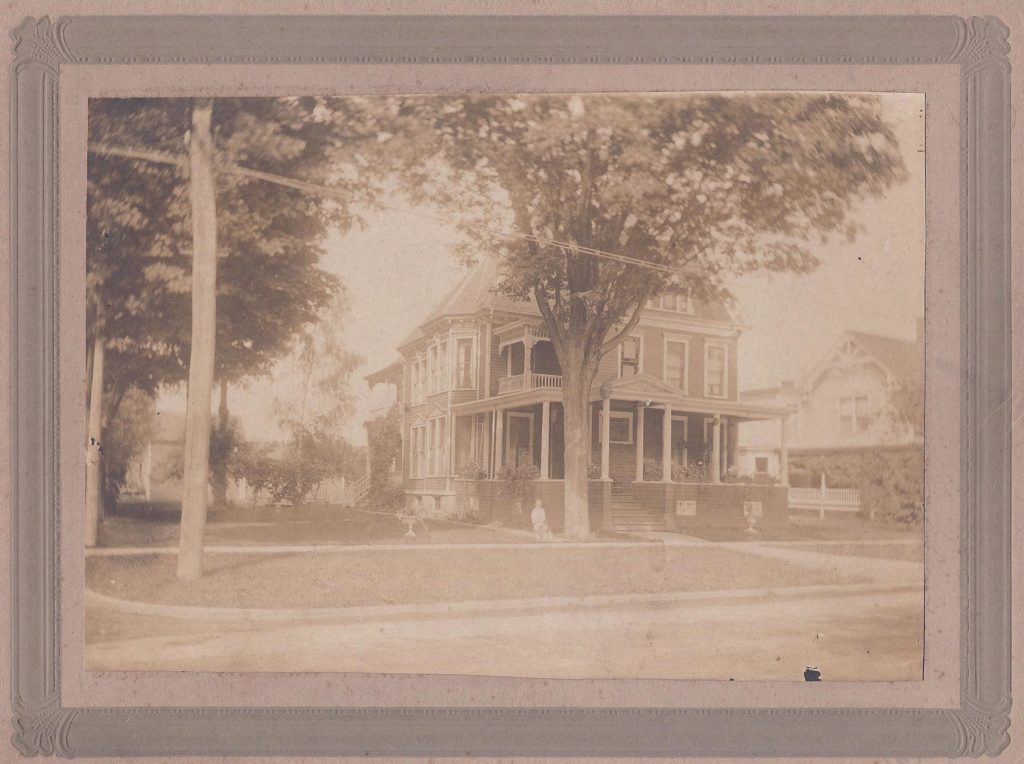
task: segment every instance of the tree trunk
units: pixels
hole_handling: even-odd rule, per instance
[[[194,102],[189,147],[190,195],[193,243],[192,274],[192,328],[187,397],[182,512],[177,575],[183,579],[196,579],[202,575],[202,553],[206,518],[209,474],[210,410],[215,357],[217,238],[211,131],[212,99],[199,99]]]
[[[564,470],[565,538],[584,539],[590,536],[589,505],[589,487],[588,468],[590,461],[590,445],[588,417],[590,412],[589,399],[591,386],[596,373],[596,364],[570,363],[563,366],[564,433]]]
[[[227,491],[228,477],[227,472],[228,454],[222,454],[216,465],[212,481],[214,489],[214,503],[224,506],[227,502]],[[222,439],[226,432],[228,425],[227,379],[221,379],[219,387],[219,402],[217,424]]]
[[[103,480],[101,447],[102,437],[102,395],[104,383],[104,340],[101,334],[97,331],[92,350],[92,366],[90,380],[86,453],[86,498],[85,521],[85,546],[94,547],[97,543]]]

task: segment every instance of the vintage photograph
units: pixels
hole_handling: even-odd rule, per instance
[[[368,672],[523,677],[827,681],[921,681],[924,661],[924,468],[925,98],[915,93],[710,91],[706,92],[92,99],[89,106],[86,281],[85,666],[90,671]]]

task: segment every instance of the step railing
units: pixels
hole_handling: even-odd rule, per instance
[[[353,503],[358,504],[365,502],[368,496],[370,488],[370,473],[368,472],[358,479],[351,482],[349,486]]]

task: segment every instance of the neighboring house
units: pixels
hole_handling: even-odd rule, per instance
[[[402,416],[402,475],[409,508],[428,513],[495,512],[502,481],[509,468],[533,465],[539,476],[532,486],[534,497],[542,500],[553,528],[562,528],[564,460],[561,369],[535,303],[517,301],[492,291],[500,276],[495,259],[482,259],[398,347],[399,357],[387,367],[366,377],[369,384],[393,383]],[[736,350],[740,328],[723,304],[701,304],[681,296],[666,295],[650,301],[631,337],[603,358],[591,393],[591,514],[600,527],[628,526],[627,520],[652,527],[677,528],[725,513],[742,524],[745,500],[749,514],[785,505],[784,491],[767,486],[722,484],[722,479],[737,463],[738,426],[744,421],[782,418],[792,412],[787,407],[739,401]]]
[[[796,412],[788,424],[784,439],[781,422],[745,422],[740,429],[739,457],[741,468],[747,472],[783,475],[806,454],[824,454],[917,446],[923,442],[922,434],[898,410],[898,394],[907,390],[923,390],[923,321],[918,320],[916,340],[910,341],[856,331],[846,331],[801,380],[782,383],[779,387],[744,391],[740,400],[758,405],[794,407]],[[789,465],[780,463],[780,440],[786,441]]]

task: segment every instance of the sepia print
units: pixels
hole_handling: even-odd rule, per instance
[[[837,681],[921,680],[924,655],[924,96],[898,93],[739,91],[634,94],[92,99],[89,108],[87,251],[86,668],[95,671],[301,671],[488,675],[521,677]]]

